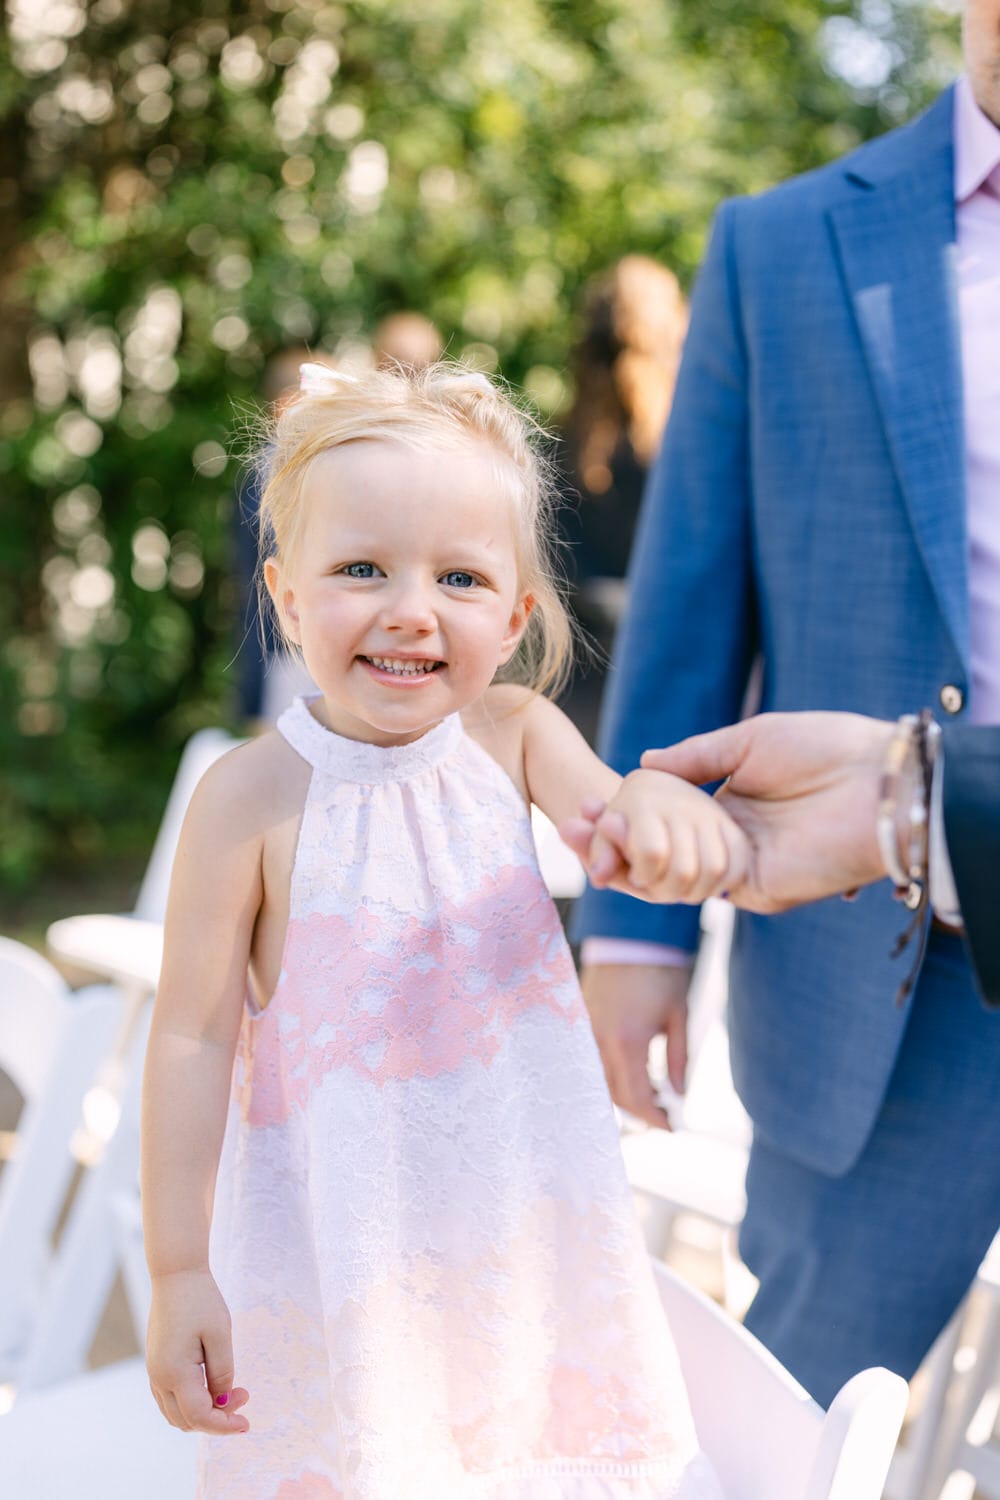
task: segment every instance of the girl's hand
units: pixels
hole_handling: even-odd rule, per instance
[[[641,769],[628,775],[608,804],[584,804],[581,818],[570,819],[560,826],[560,833],[583,861],[593,886],[611,888],[647,901],[698,904],[744,882],[750,866],[751,849],[746,836],[718,802],[696,787],[665,773]]]
[[[233,1356],[230,1315],[212,1275],[207,1270],[164,1274],[154,1278],[152,1307],[147,1338],[147,1365],[151,1389],[166,1420],[179,1429],[219,1435],[248,1432],[250,1423],[238,1411],[250,1399],[247,1390],[233,1387]]]

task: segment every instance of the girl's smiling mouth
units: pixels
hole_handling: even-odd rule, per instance
[[[372,656],[360,656],[356,658],[364,665],[383,677],[388,676],[396,679],[421,680],[430,677],[435,671],[444,666],[443,662],[437,659],[406,657]]]

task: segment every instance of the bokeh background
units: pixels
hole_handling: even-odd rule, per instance
[[[242,629],[233,574],[232,511],[246,424],[268,355],[293,343],[341,358],[395,308],[419,309],[438,323],[451,354],[523,387],[551,426],[566,408],[580,288],[590,276],[631,250],[657,256],[690,286],[716,202],[825,162],[917,111],[959,70],[957,3],[878,0],[325,0],[204,0],[7,0],[0,58],[0,928],[25,937],[65,912],[130,905],[183,741],[204,724],[236,725],[234,656]]]

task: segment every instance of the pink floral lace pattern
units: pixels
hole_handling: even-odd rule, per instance
[[[527,811],[500,767],[450,719],[412,745],[388,751],[344,741],[322,729],[300,700],[278,727],[314,768],[300,830],[281,978],[266,1009],[245,1014],[216,1206],[212,1264],[233,1314],[237,1380],[251,1391],[249,1436],[201,1441],[201,1500],[605,1500],[720,1500],[716,1480],[698,1450],[672,1345],[635,1222],[603,1075],[557,915],[539,876]]]

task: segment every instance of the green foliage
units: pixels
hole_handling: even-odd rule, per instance
[[[552,416],[564,397],[578,291],[588,276],[631,249],[661,257],[690,282],[715,203],[832,158],[925,102],[957,67],[953,16],[898,0],[509,0],[489,7],[471,0],[252,0],[238,7],[218,0],[63,0],[16,22],[0,40],[0,208],[0,280],[6,349],[0,352],[0,471],[6,524],[0,532],[0,683],[11,709],[1,716],[0,883],[24,882],[52,863],[99,858],[149,834],[182,741],[199,725],[232,719],[235,617],[230,538],[238,417],[254,401],[265,358],[290,343],[341,352],[391,310],[416,307],[438,322],[453,353],[523,384]]]

